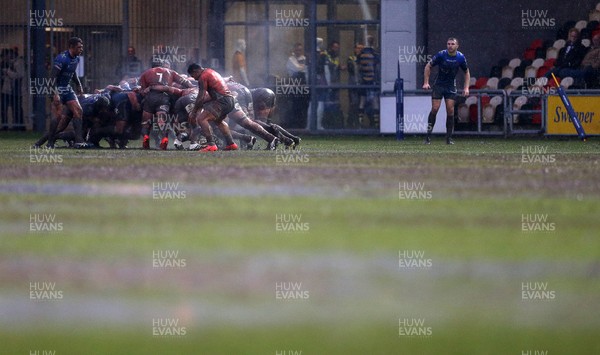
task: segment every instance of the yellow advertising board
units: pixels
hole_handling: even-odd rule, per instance
[[[569,99],[586,134],[587,135],[600,135],[600,96],[570,96]],[[577,135],[576,129],[571,121],[570,117],[559,96],[555,95],[548,96],[547,123],[547,134],[552,135]]]

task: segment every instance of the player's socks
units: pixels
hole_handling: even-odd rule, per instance
[[[143,136],[142,147],[144,149],[149,149],[150,147],[149,142],[150,138],[148,134],[146,134]]]
[[[429,138],[433,130],[433,128],[435,124],[436,118],[436,114],[432,112],[431,111],[428,117],[427,135]]]
[[[84,141],[82,131],[83,131],[82,126],[83,121],[80,119],[73,118],[72,122],[75,134],[75,142],[78,143],[83,143]]]
[[[447,129],[446,138],[447,144],[453,144],[452,140],[452,136],[454,128],[454,117],[452,116],[447,116],[446,123],[446,131]]]
[[[160,143],[160,149],[163,150],[167,150],[168,145],[169,141],[170,140],[166,137],[163,137]]]

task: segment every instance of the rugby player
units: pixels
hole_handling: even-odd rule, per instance
[[[228,115],[229,120],[237,124],[263,139],[268,143],[267,150],[275,150],[280,140],[274,135],[265,130],[262,126],[249,118],[254,116],[253,101],[251,92],[247,87],[235,81],[231,78],[227,78],[227,86],[237,100],[232,111]],[[255,140],[250,143],[253,147]]]
[[[441,99],[444,98],[447,112],[446,125],[446,144],[454,144],[452,137],[454,126],[454,109],[457,92],[456,83],[455,79],[459,68],[465,73],[464,86],[464,96],[469,96],[469,89],[470,73],[467,64],[466,57],[458,50],[459,44],[456,38],[450,37],[447,41],[447,49],[441,51],[434,55],[426,65],[424,71],[424,82],[423,89],[427,90],[431,89],[429,82],[431,68],[435,66],[439,66],[439,72],[433,86],[432,97],[432,108],[428,118],[427,134],[425,140],[425,144],[431,144],[430,136],[436,121],[436,116],[441,104]]]
[[[295,148],[301,143],[301,138],[292,134],[280,126],[271,122],[270,118],[275,108],[276,96],[274,92],[267,88],[259,88],[251,90],[254,112],[254,118],[255,122],[262,126],[266,131],[274,135],[285,144],[286,148]]]
[[[48,132],[33,145],[39,148],[47,139],[49,148],[53,148],[56,140],[56,134],[65,130],[71,120],[72,115],[75,137],[75,148],[88,148],[87,144],[84,142],[82,132],[82,108],[76,95],[83,95],[82,85],[76,73],[77,67],[80,61],[80,56],[83,52],[83,42],[81,38],[75,37],[71,37],[68,43],[68,49],[56,56],[50,75],[54,80],[55,87],[52,102],[53,117],[51,120]],[[75,92],[71,85],[71,80],[75,87]],[[66,104],[66,109],[62,106]]]
[[[156,114],[158,125],[162,132],[163,137],[160,143],[160,149],[166,150],[168,145],[168,130],[161,129],[167,122],[168,114],[170,110],[171,100],[170,95],[161,90],[155,90],[152,86],[164,86],[173,87],[173,83],[177,83],[184,88],[191,88],[193,85],[186,79],[173,70],[165,67],[169,65],[159,58],[155,58],[153,62],[153,67],[147,70],[141,75],[139,80],[140,88],[145,95],[142,106],[143,110],[142,129],[143,140],[142,145],[143,149],[149,149],[150,145],[149,141],[150,125],[154,115]]]
[[[235,103],[235,99],[230,91],[221,75],[215,71],[209,68],[204,68],[198,64],[194,63],[188,67],[188,74],[198,81],[199,92],[197,99],[190,115],[190,120],[195,120],[202,130],[202,134],[206,137],[207,142],[207,146],[199,151],[206,152],[218,151],[210,124],[211,121],[215,123],[224,136],[227,144],[224,150],[237,150],[238,146],[234,142],[228,125],[224,120],[229,113],[234,109]],[[204,94],[208,92],[210,98],[209,102],[204,100]]]

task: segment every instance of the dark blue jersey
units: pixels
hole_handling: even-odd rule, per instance
[[[92,94],[79,97],[79,101],[82,107],[83,117],[89,118],[92,117],[96,117],[101,109],[109,107],[109,99],[107,95],[101,94]]]
[[[457,51],[456,55],[453,56],[449,55],[447,50],[442,50],[433,56],[430,62],[431,67],[439,66],[439,70],[438,75],[433,85],[448,86],[454,87],[456,85],[455,78],[460,67],[465,73],[468,69],[466,58],[461,52]]]
[[[60,88],[63,87],[68,87],[73,76],[76,75],[76,70],[80,60],[79,56],[75,57],[71,56],[68,50],[58,54],[54,60],[54,66],[58,71],[56,86]]]

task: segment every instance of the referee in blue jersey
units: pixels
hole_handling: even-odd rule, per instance
[[[426,64],[424,72],[424,82],[423,89],[427,90],[431,89],[429,82],[432,67],[439,66],[439,70],[438,75],[433,85],[432,96],[432,108],[428,118],[427,137],[426,135],[425,144],[431,144],[430,136],[436,121],[436,116],[441,104],[441,99],[444,98],[446,106],[447,115],[446,122],[446,144],[453,144],[452,137],[454,126],[454,111],[455,99],[457,95],[456,83],[455,79],[459,68],[465,73],[464,88],[464,96],[469,96],[469,90],[470,74],[465,56],[457,50],[459,46],[457,39],[452,37],[447,40],[447,49],[439,52],[432,57],[430,61]]]

